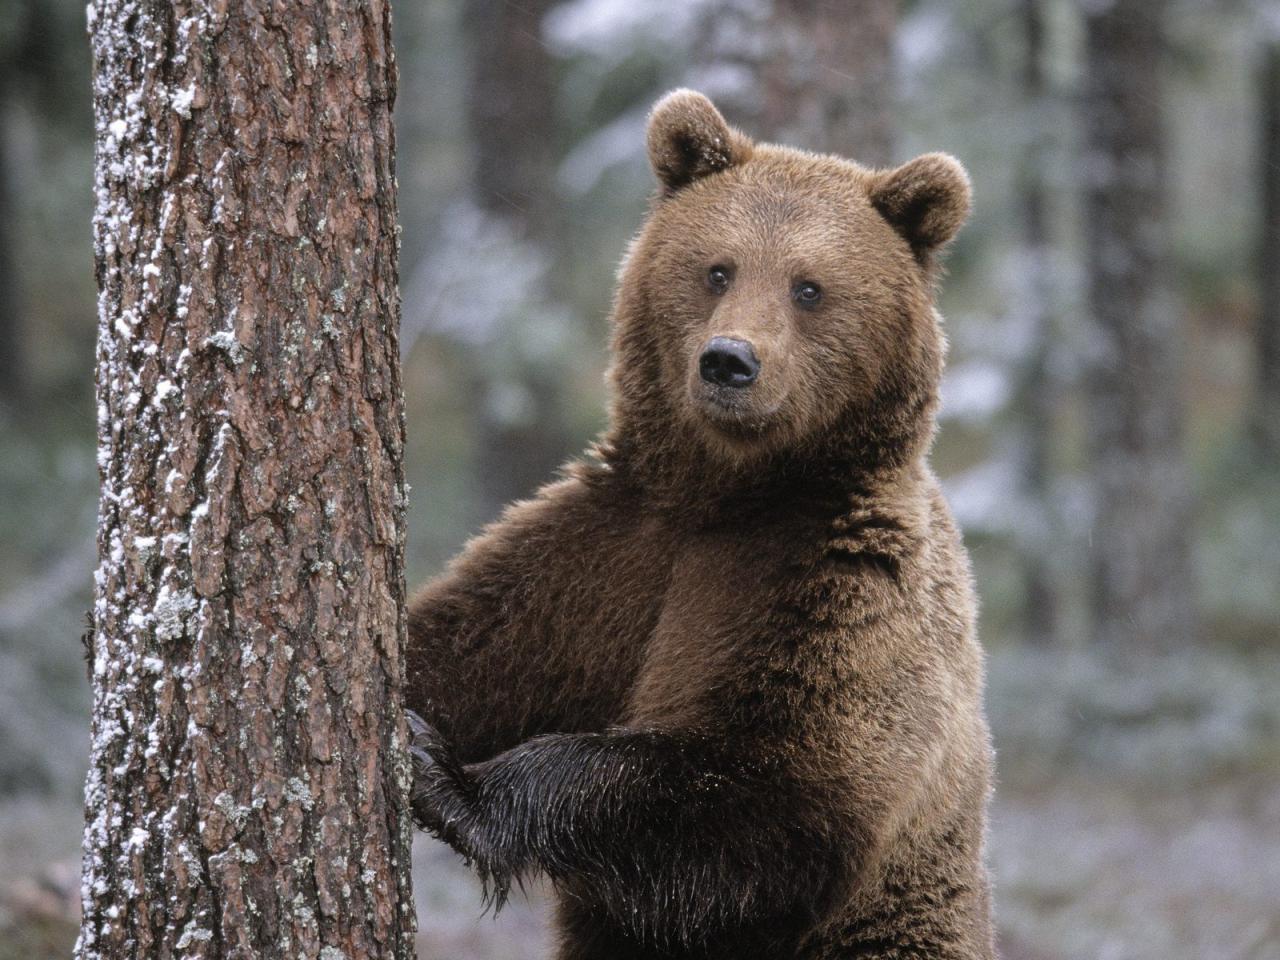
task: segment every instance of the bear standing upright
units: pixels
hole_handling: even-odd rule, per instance
[[[414,808],[418,820],[469,859],[501,898],[513,876],[540,870],[556,883],[561,960],[652,958],[990,958],[994,956],[983,843],[992,767],[970,573],[961,540],[928,463],[945,342],[933,303],[937,255],[969,213],[969,179],[954,158],[932,153],[892,170],[869,170],[843,159],[753,142],[728,126],[705,96],[681,89],[660,100],[648,121],[648,152],[661,189],[626,258],[614,306],[611,426],[589,455],[484,531],[411,605],[407,705],[416,713]]]

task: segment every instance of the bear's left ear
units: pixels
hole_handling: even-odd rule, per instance
[[[731,129],[711,101],[701,93],[686,89],[677,89],[667,94],[656,103],[649,116],[646,137],[648,154],[651,165],[662,185],[664,194],[669,195],[697,179],[727,168],[745,160],[750,151],[750,142],[746,137]]]
[[[876,175],[869,190],[869,198],[876,209],[911,245],[918,257],[924,257],[949,242],[967,219],[971,202],[971,187],[968,175],[958,160],[944,153],[931,153],[918,157],[897,168]]]

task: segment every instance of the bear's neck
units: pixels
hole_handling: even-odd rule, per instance
[[[717,452],[701,437],[681,434],[667,426],[673,422],[668,411],[619,408],[598,453],[615,476],[637,489],[652,507],[690,522],[704,524],[745,518],[781,508],[808,507],[840,511],[853,495],[862,499],[878,490],[900,490],[904,480],[918,477],[933,437],[937,391],[923,387],[911,396],[878,397],[864,410],[850,411],[819,439],[795,448],[734,462]]]

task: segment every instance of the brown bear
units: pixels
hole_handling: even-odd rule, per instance
[[[487,529],[411,603],[407,706],[416,713],[414,806],[417,819],[471,861],[500,900],[512,879],[540,870],[557,888],[561,958],[989,958],[994,956],[983,845],[992,758],[982,705],[983,671],[968,558],[927,460],[945,344],[933,302],[938,252],[960,228],[970,205],[969,179],[954,158],[932,153],[892,170],[870,170],[840,158],[754,142],[729,126],[705,96],[680,89],[654,106],[646,139],[661,191],[626,257],[613,311],[612,423],[587,456]]]

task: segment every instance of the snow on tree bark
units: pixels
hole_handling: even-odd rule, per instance
[[[1085,19],[1086,78],[1085,85],[1087,265],[1094,351],[1087,374],[1092,483],[1096,500],[1091,537],[1095,632],[1101,643],[1140,649],[1176,649],[1196,636],[1195,595],[1190,556],[1193,518],[1189,476],[1184,450],[1182,313],[1167,279],[1171,234],[1166,212],[1165,133],[1161,115],[1164,3],[1147,0],[1116,0],[1088,8]]]
[[[98,427],[101,492],[94,620],[92,749],[87,785],[82,928],[77,957],[409,957],[413,954],[405,730],[399,707],[404,635],[402,405],[398,363],[397,239],[392,121],[395,73],[386,0],[290,4],[97,0],[89,7],[97,136],[95,246],[99,290]]]

